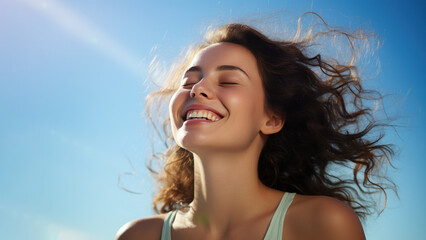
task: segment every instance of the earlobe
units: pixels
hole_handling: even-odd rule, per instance
[[[285,122],[285,118],[275,114],[271,116],[270,116],[265,123],[262,128],[261,131],[263,134],[268,135],[276,133],[280,131],[283,127]]]

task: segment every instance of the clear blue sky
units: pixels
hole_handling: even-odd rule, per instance
[[[294,20],[303,13],[312,10],[320,14],[329,24],[353,28],[361,26],[374,31],[382,41],[382,46],[374,55],[380,58],[381,70],[367,84],[375,87],[390,96],[384,99],[389,113],[398,117],[398,133],[390,131],[385,140],[399,146],[395,164],[398,169],[391,174],[400,189],[400,200],[391,193],[388,207],[379,218],[371,217],[365,227],[368,239],[422,239],[426,234],[426,194],[423,188],[426,178],[423,172],[426,168],[425,157],[425,89],[425,30],[426,6],[422,1],[343,1],[335,0],[313,1],[255,0],[235,1],[122,1],[76,0],[72,1],[32,0],[1,0],[0,5],[0,230],[3,239],[61,239],[111,239],[119,227],[129,220],[152,215],[151,200],[153,186],[144,162],[150,157],[152,132],[143,115],[144,100],[149,88],[146,82],[149,63],[156,54],[168,64],[188,44],[198,40],[202,29],[212,23],[224,23],[247,17],[254,18],[260,14],[266,15],[278,11]],[[123,188],[142,193],[134,194],[127,193]]]

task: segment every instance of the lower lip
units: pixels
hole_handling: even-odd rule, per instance
[[[188,120],[184,121],[184,125],[192,125],[197,124],[210,123],[214,123],[218,121],[212,121],[201,119],[194,119],[192,120]]]

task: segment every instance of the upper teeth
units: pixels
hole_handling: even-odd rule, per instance
[[[212,121],[218,121],[219,119],[220,118],[215,115],[217,114],[210,112],[212,111],[202,110],[197,110],[195,111],[188,111],[186,118],[187,120],[193,118],[205,118]]]

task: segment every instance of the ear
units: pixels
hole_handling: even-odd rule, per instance
[[[260,130],[262,134],[268,135],[276,133],[280,131],[284,125],[285,121],[285,117],[284,116],[280,116],[276,114],[272,113],[265,119],[265,121]]]

